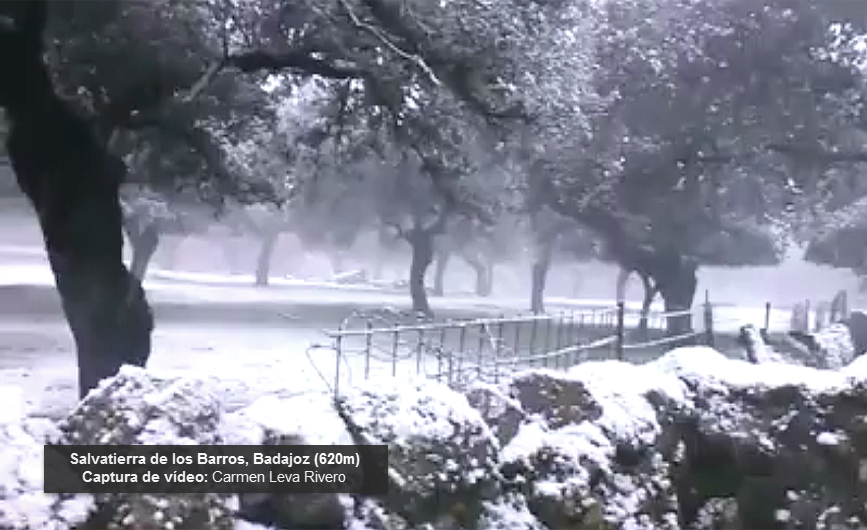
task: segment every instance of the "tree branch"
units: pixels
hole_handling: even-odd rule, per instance
[[[424,73],[430,82],[436,86],[440,86],[441,82],[433,71],[425,62],[423,58],[416,54],[411,53],[404,50],[391,41],[382,31],[375,27],[360,20],[346,0],[339,0],[340,4],[346,12],[353,26],[373,36],[395,54],[415,65],[418,69]]]
[[[680,158],[676,161],[687,164],[691,163],[724,164],[739,161],[745,161],[755,158],[761,153],[773,153],[782,155],[802,161],[810,161],[828,164],[846,163],[867,162],[867,151],[855,150],[830,150],[799,145],[780,143],[769,143],[748,151],[727,153],[719,153],[708,155],[698,155]]]
[[[221,68],[233,68],[245,73],[250,73],[266,71],[276,72],[281,71],[292,71],[297,74],[318,76],[331,79],[359,79],[365,77],[365,72],[357,68],[339,66],[327,61],[313,57],[310,50],[295,50],[279,52],[269,52],[262,50],[256,50],[230,55],[220,60]]]
[[[403,239],[409,242],[409,236],[406,230],[398,223],[384,223],[386,227],[394,229],[396,234],[396,239]]]
[[[434,223],[427,227],[423,228],[423,231],[430,235],[440,235],[444,233],[447,225],[447,222],[451,213],[451,209],[447,207],[442,207]]]

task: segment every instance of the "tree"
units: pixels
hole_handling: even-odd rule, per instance
[[[109,154],[90,129],[86,121],[56,95],[47,66],[43,61],[43,34],[46,24],[47,1],[3,2],[0,6],[3,23],[0,33],[0,65],[4,73],[0,82],[0,105],[5,109],[10,128],[6,146],[19,185],[35,209],[44,236],[46,249],[64,311],[75,339],[78,358],[79,393],[83,396],[103,378],[113,375],[123,363],[144,366],[149,355],[153,318],[140,282],[126,270],[122,258],[122,217],[118,199],[118,187],[124,176],[124,163]]]
[[[427,296],[425,285],[425,275],[434,258],[434,239],[444,233],[448,219],[455,213],[450,205],[423,172],[421,160],[409,155],[397,160],[389,168],[387,160],[381,165],[383,173],[388,170],[389,179],[380,178],[376,184],[376,194],[378,198],[377,210],[383,223],[393,228],[397,236],[409,244],[412,252],[408,279],[413,311],[426,317],[433,315]]]
[[[476,277],[475,294],[483,297],[492,295],[495,260],[501,259],[510,251],[508,238],[514,238],[517,223],[498,219],[492,224],[465,217],[459,217],[448,224],[445,232],[436,244],[434,277],[432,292],[438,296],[444,295],[444,278],[448,263],[453,255],[458,255],[472,268]]]
[[[197,228],[188,223],[195,217],[183,213],[204,203],[218,216],[226,197],[247,203],[272,198],[271,175],[247,171],[247,165],[235,163],[239,151],[249,151],[250,137],[255,137],[264,146],[274,142],[262,142],[263,130],[271,131],[276,120],[271,99],[254,78],[228,77],[213,78],[202,59],[210,56],[220,37],[211,31],[215,15],[199,5],[170,5],[171,9],[160,10],[151,5],[102,1],[52,5],[55,16],[50,32],[53,43],[51,58],[61,87],[78,105],[114,153],[123,156],[128,166],[128,182],[148,191],[149,196],[138,201],[128,195],[124,203],[135,208],[127,208],[126,231],[133,248],[134,274],[142,276],[164,232]],[[164,215],[148,216],[160,202],[165,204]]]
[[[133,251],[129,271],[140,280],[144,279],[149,265],[159,245],[162,236],[168,234],[184,236],[206,231],[209,224],[214,221],[214,211],[200,204],[197,195],[184,200],[177,196],[168,197],[139,186],[129,186],[121,191],[121,205],[124,221],[122,226]]]
[[[496,42],[509,43],[524,3],[510,2],[508,10],[471,2],[451,2],[447,5],[417,2],[412,13],[387,2],[339,2],[326,6],[295,3],[275,7],[250,1],[227,10],[215,9],[223,4],[180,3],[166,0],[160,6],[114,2],[53,2],[52,9],[72,10],[75,25],[52,28],[54,42],[74,49],[79,39],[97,36],[96,28],[119,32],[118,16],[152,32],[146,40],[140,34],[102,46],[105,52],[122,42],[145,49],[156,41],[172,42],[179,36],[190,37],[197,46],[179,47],[175,53],[136,54],[136,60],[120,45],[112,62],[121,92],[107,101],[103,97],[104,75],[88,76],[92,53],[77,57],[67,48],[60,55],[68,66],[82,66],[71,81],[59,84],[75,95],[83,87],[97,121],[86,120],[56,96],[41,54],[47,1],[3,2],[0,12],[7,18],[0,45],[4,70],[0,100],[12,123],[8,147],[20,184],[38,211],[65,309],[78,344],[82,393],[116,370],[125,355],[142,365],[149,353],[150,318],[141,288],[121,263],[121,211],[116,197],[124,165],[102,146],[124,139],[117,129],[140,130],[157,126],[193,147],[217,169],[222,154],[201,127],[202,113],[187,113],[174,105],[203,101],[199,96],[205,88],[218,87],[226,69],[250,74],[277,70],[293,76],[315,75],[338,82],[354,79],[364,87],[352,93],[388,113],[393,123],[417,133],[426,122],[419,115],[408,117],[416,91],[446,104],[445,108],[468,108],[487,120],[523,112],[511,96],[522,92],[524,83],[504,85],[500,73],[519,72],[528,66],[515,58],[530,57],[541,49],[525,46],[533,40],[522,39],[519,46],[491,46]],[[212,181],[224,196],[238,184],[226,173],[214,170]],[[161,68],[166,56],[188,62],[193,68]],[[43,147],[44,158],[36,156],[36,141],[54,135]],[[445,178],[445,171],[427,171],[438,182]],[[129,64],[155,66],[130,72]],[[235,41],[243,43],[248,50],[233,50]],[[262,37],[250,42],[248,29]],[[129,292],[136,303],[123,305]],[[180,26],[170,24],[167,18],[183,21]],[[434,159],[430,150],[421,158]]]
[[[548,205],[600,234],[611,257],[627,270],[643,270],[659,290],[669,311],[690,308],[696,283],[693,255],[702,253],[699,243],[710,234],[735,229],[744,212],[724,209],[715,200],[738,168],[766,175],[828,154],[816,141],[835,132],[845,108],[842,98],[855,84],[852,67],[815,52],[829,47],[829,17],[812,3],[671,1],[655,3],[607,3],[596,28],[594,49],[598,64],[591,86],[597,97],[586,100],[582,135],[565,136],[554,126],[542,132],[551,139],[542,150],[524,149],[536,179],[535,203]],[[806,174],[787,180],[762,179],[762,187],[790,198],[799,187],[815,182],[815,175]],[[688,319],[669,319],[669,332],[676,335],[689,329]],[[771,225],[776,211],[747,212],[762,225]],[[749,38],[757,33],[765,37],[760,46]]]

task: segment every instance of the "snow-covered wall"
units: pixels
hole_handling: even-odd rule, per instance
[[[760,366],[729,359],[708,348],[682,348],[641,367],[613,361],[584,363],[567,372],[527,371],[498,386],[479,385],[462,394],[426,380],[380,380],[351,388],[335,402],[326,395],[277,392],[239,404],[239,395],[227,396],[218,379],[163,377],[128,367],[89,396],[59,425],[13,412],[0,417],[0,529],[71,530],[86,522],[124,530],[151,528],[214,530],[267,528],[413,528],[501,530],[560,530],[566,528],[644,529],[781,528],[863,528],[867,523],[863,509],[867,455],[867,361],[860,359],[838,371],[818,370],[772,362]],[[74,443],[326,444],[377,443],[389,445],[390,492],[378,497],[312,496],[83,496],[59,497],[42,493],[41,444],[46,440]],[[19,412],[14,394],[0,397]]]

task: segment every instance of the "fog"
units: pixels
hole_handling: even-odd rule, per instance
[[[850,271],[805,263],[796,254],[778,266],[741,268],[701,267],[699,274],[699,285],[696,302],[702,301],[707,291],[712,301],[756,306],[769,302],[776,307],[787,307],[804,300],[830,300],[839,289],[847,289],[857,307],[861,297],[857,292],[857,279]],[[369,280],[398,283],[407,278],[409,265],[409,246],[402,242],[395,243],[394,248],[384,249],[378,243],[375,234],[365,234],[352,249],[341,251],[303,243],[291,233],[281,234],[272,258],[271,277],[328,281],[340,272],[363,271]],[[151,264],[150,271],[167,270],[224,275],[253,276],[260,245],[253,237],[232,235],[227,227],[216,224],[206,233],[186,237],[164,236]],[[613,300],[617,268],[600,262],[570,263],[561,260],[552,266],[546,291],[547,296],[602,300]],[[45,260],[33,259],[42,251],[41,237],[35,217],[22,199],[4,199],[0,219],[0,265],[31,263],[36,265]],[[523,255],[495,265],[493,297],[529,298],[529,256]],[[449,261],[444,283],[446,296],[472,296],[475,280],[472,269],[457,256]],[[637,278],[632,278],[626,294],[630,300],[641,300],[642,291]],[[436,309],[437,297],[431,297],[431,302]],[[433,273],[432,266],[428,273],[428,285]]]

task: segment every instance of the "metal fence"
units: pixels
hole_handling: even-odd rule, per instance
[[[590,359],[648,360],[676,346],[688,344],[713,344],[712,306],[707,302],[702,306],[689,310],[669,313],[649,312],[645,327],[639,328],[640,312],[628,310],[622,302],[613,307],[579,309],[560,313],[433,322],[416,320],[412,315],[384,310],[374,314],[357,314],[336,330],[326,332],[328,344],[318,345],[334,352],[333,373],[329,378],[322,371],[322,355],[310,359],[336,395],[342,386],[358,380],[386,375],[394,377],[425,376],[458,388],[475,381],[496,382],[509,373],[528,368],[564,369]],[[688,331],[673,337],[665,333],[666,319],[686,315],[693,321]]]

